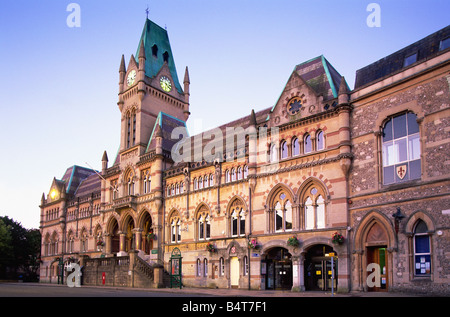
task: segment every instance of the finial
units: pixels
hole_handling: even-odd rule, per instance
[[[149,12],[149,8],[147,4],[147,7],[145,11],[146,11],[146,18],[148,19]]]

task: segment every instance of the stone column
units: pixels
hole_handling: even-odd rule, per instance
[[[105,254],[111,254],[112,250],[112,238],[111,234],[107,234],[109,233],[105,234],[104,233],[105,241]]]

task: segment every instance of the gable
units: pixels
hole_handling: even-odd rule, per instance
[[[294,121],[324,111],[324,105],[332,103],[334,99],[337,99],[341,76],[335,69],[323,56],[319,56],[296,66],[277,102],[271,111],[270,117],[272,126]]]

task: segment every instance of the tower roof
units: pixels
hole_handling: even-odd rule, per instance
[[[148,19],[146,20],[135,56],[136,63],[137,61],[138,63],[142,42],[144,46],[145,58],[145,75],[151,78],[156,76],[166,61],[172,77],[175,86],[179,93],[184,93],[179,82],[167,31]]]
[[[294,71],[318,94],[322,94],[325,100],[329,100],[338,97],[338,91],[341,81],[341,77],[342,77],[323,55],[317,57],[296,66]]]

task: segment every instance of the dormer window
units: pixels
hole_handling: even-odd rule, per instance
[[[439,50],[442,51],[450,47],[450,37],[447,38],[440,41],[440,45]]]
[[[415,54],[410,55],[406,57],[405,56],[404,63],[403,67],[406,67],[416,62],[417,60],[417,53],[413,53]]]
[[[156,44],[152,46],[152,55],[153,57],[157,57],[158,49],[157,45]]]
[[[167,51],[163,53],[163,58],[164,62],[168,63],[169,57],[169,55]]]

